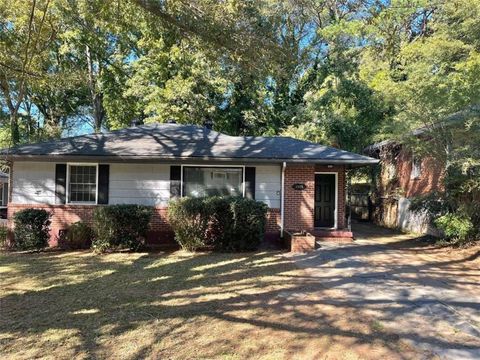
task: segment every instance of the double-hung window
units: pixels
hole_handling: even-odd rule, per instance
[[[80,203],[95,204],[97,200],[97,174],[98,172],[97,165],[68,165],[68,203]]]
[[[8,189],[8,183],[3,183],[1,184],[0,185],[0,207],[6,206],[7,205]]]
[[[243,168],[239,167],[183,167],[183,196],[197,197],[214,196],[241,196],[243,193]]]
[[[413,155],[412,160],[411,179],[418,179],[421,177],[422,169],[422,162],[421,158],[414,156]]]

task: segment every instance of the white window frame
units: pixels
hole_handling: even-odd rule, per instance
[[[4,199],[4,194],[5,190],[4,187],[6,183],[2,183],[0,187],[0,210],[1,208],[5,208],[8,206],[3,205]]]
[[[190,164],[182,164],[181,167],[181,176],[180,197],[184,197],[183,191],[184,185],[183,174],[184,176],[184,167],[203,167],[210,168],[208,167],[214,168],[212,167],[225,168],[241,168],[242,170],[242,197],[245,197],[245,189],[246,191],[245,184],[245,165],[220,165]]]
[[[66,180],[66,199],[65,203],[67,204],[74,205],[97,205],[98,203],[98,191],[99,169],[99,164],[97,163],[67,163]],[[96,168],[96,180],[95,201],[93,202],[84,202],[86,201],[78,202],[74,201],[74,202],[70,201],[70,167],[73,166],[91,166],[91,167],[95,166]]]
[[[421,158],[414,156],[412,156],[411,165],[411,170],[410,179],[415,180],[419,179],[421,178],[423,161],[422,160]]]
[[[331,228],[327,228],[321,227],[318,229],[325,229],[334,230],[338,229],[338,176],[339,172],[315,172],[315,174],[320,174],[335,175],[335,199],[334,220],[334,226]],[[313,213],[313,217],[315,217],[315,210]],[[314,203],[315,201],[315,196],[314,198]]]

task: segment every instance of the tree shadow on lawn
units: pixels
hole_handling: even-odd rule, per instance
[[[113,254],[100,256],[85,252],[46,254],[0,255],[0,263],[2,291],[0,295],[0,353],[7,357],[27,358],[48,356],[62,358],[120,357],[125,358],[198,358],[268,356],[289,358],[295,355],[314,357],[329,353],[342,357],[349,352],[370,358],[416,358],[414,351],[404,347],[395,334],[372,329],[371,321],[357,310],[370,302],[354,304],[329,297],[317,278],[308,276],[286,259],[273,252],[238,254],[192,254],[181,252],[170,254]],[[422,334],[424,341],[438,341]]]
[[[408,239],[402,238],[396,241],[382,242],[359,242],[349,245],[330,245],[308,254],[294,256],[295,262],[309,274],[316,277],[318,281],[327,291],[336,292],[337,296],[329,296],[324,303],[337,307],[354,308],[374,316],[376,321],[390,327],[390,331],[396,331],[402,338],[432,349],[460,350],[470,354],[480,353],[480,309],[479,284],[480,270],[478,258],[480,252],[476,247],[460,253],[454,252],[437,251],[417,238],[413,237]],[[457,353],[457,357],[463,357]]]
[[[324,288],[338,288],[346,285],[359,283],[359,278],[370,279],[369,283],[385,284],[386,279],[394,279],[413,289],[428,286],[440,291],[453,288],[460,289],[470,287],[469,291],[476,291],[479,285],[480,271],[479,261],[480,251],[475,248],[466,253],[440,254],[436,256],[429,251],[428,245],[418,244],[418,238],[411,238],[385,244],[358,244],[342,247],[327,247],[311,253],[294,256],[296,263],[302,268],[321,269],[317,278]],[[458,302],[459,306],[463,306],[480,311],[480,302]],[[364,291],[368,292],[372,289],[364,287]]]

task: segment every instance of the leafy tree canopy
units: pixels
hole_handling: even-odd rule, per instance
[[[0,6],[0,99],[2,110],[0,119],[6,145],[90,131],[101,131],[129,126],[133,122],[174,121],[199,124],[213,120],[215,129],[232,134],[259,135],[285,134],[357,151],[374,141],[389,138],[402,138],[417,126],[434,126],[440,119],[479,102],[479,3],[466,0],[443,1],[421,0],[346,0],[342,1],[314,0],[209,1],[157,0],[102,1],[98,0],[37,0],[31,1],[3,0]],[[448,142],[439,140],[437,144],[446,150]]]

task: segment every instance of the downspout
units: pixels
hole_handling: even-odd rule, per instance
[[[280,237],[283,238],[284,230],[284,213],[285,193],[285,176],[286,162],[283,162],[282,166],[281,179],[281,200],[280,217],[281,215],[280,222]]]
[[[350,168],[346,170],[347,182],[347,206],[348,210],[347,219],[347,225],[348,231],[352,232],[351,231],[351,214],[352,216],[351,209],[351,190],[352,186],[351,179],[351,168]]]

